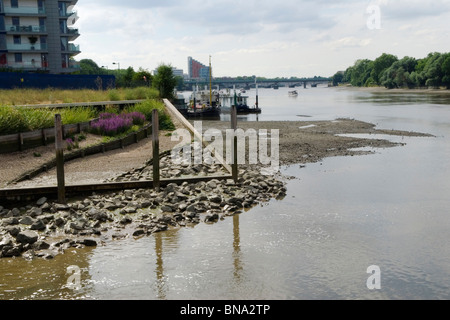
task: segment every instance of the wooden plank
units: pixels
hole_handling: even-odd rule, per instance
[[[160,185],[160,170],[159,147],[159,118],[158,111],[159,110],[155,109],[152,112],[152,139],[153,161],[153,177],[154,185],[153,185],[156,191],[159,191]]]
[[[191,124],[173,105],[169,100],[165,99],[163,100],[167,109],[181,122],[182,122],[185,127],[198,139],[202,142],[202,145],[208,149],[228,172],[232,173],[232,169],[220,155],[215,153],[212,147],[207,144],[203,137],[202,133],[199,133]]]
[[[66,203],[65,196],[65,185],[64,166],[64,162],[63,141],[62,143],[63,135],[62,120],[60,114],[55,114],[55,135],[56,139],[55,143],[56,155],[57,177],[57,182],[58,188],[57,186],[58,202],[61,203]]]
[[[132,189],[150,189],[154,188],[154,183],[151,179],[144,181],[117,182],[107,183],[74,185],[65,185],[65,191],[66,195],[77,195],[86,194],[94,192],[108,192]],[[51,198],[52,198],[57,194],[58,188],[57,186],[50,186],[46,187],[21,188],[15,189],[0,189],[0,199],[13,201],[16,200],[33,199],[45,196]],[[191,183],[204,182],[215,179],[220,181],[225,180],[232,179],[232,175],[211,175],[213,176],[191,177],[181,177],[173,179],[160,179],[159,183],[160,187],[164,187],[171,183],[174,183],[180,185],[185,182]]]

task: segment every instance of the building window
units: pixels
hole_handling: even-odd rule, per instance
[[[60,33],[65,34],[67,31],[66,32],[67,28],[67,21],[65,20],[60,20]]]
[[[11,7],[14,8],[18,8],[19,7],[18,2],[18,0],[11,0]]]
[[[62,61],[62,68],[68,68],[69,66],[69,56],[67,54],[63,54],[61,55]]]
[[[22,63],[22,53],[15,53],[15,62],[18,63]]]
[[[43,0],[38,0],[38,12],[41,13],[45,13],[45,4],[44,6],[45,1]]]
[[[21,36],[17,35],[15,35],[13,36],[14,42],[14,44],[20,45],[21,43]]]
[[[12,17],[11,20],[12,18],[12,22],[13,26],[18,26],[16,27],[20,26],[20,17]]]

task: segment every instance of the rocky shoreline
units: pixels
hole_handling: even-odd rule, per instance
[[[239,214],[254,206],[272,199],[283,199],[286,194],[286,178],[280,174],[269,176],[262,174],[263,166],[240,165],[239,179],[237,183],[225,177],[230,174],[219,164],[173,164],[169,155],[161,158],[161,178],[175,178],[180,181],[188,177],[224,177],[202,182],[185,182],[178,184],[172,183],[157,191],[149,189],[127,190],[113,193],[95,194],[70,201],[66,206],[45,198],[19,207],[7,208],[0,205],[0,258],[21,256],[28,259],[37,257],[50,259],[70,248],[103,245],[109,241],[132,237],[141,237],[172,228],[179,228],[204,222],[213,223],[232,215]],[[239,123],[243,129],[280,129],[280,165],[302,164],[320,161],[325,157],[358,155],[372,152],[354,149],[363,147],[384,148],[402,145],[382,139],[368,139],[338,136],[344,133],[357,133],[420,137],[432,137],[428,134],[391,130],[379,130],[372,124],[349,119],[338,119],[334,121],[304,121]],[[67,163],[68,171],[78,183],[91,179],[104,182],[149,180],[152,176],[152,166],[150,162],[140,162],[151,154],[151,143],[143,141],[141,146],[134,146],[127,150],[105,154],[100,158],[95,156]],[[230,126],[223,122],[207,122],[202,129],[215,128],[225,130]],[[176,144],[164,135],[164,151],[170,150]],[[49,172],[41,178],[44,182],[55,177],[54,172]],[[38,185],[40,178],[21,184],[25,186]],[[14,158],[9,160],[10,165],[17,168]]]
[[[266,202],[274,198],[281,199],[286,195],[285,184],[280,177],[262,175],[258,168],[247,166],[241,167],[238,183],[231,179],[220,180],[216,179],[205,182],[191,183],[185,182],[180,185],[172,183],[157,191],[148,189],[130,190],[105,194],[97,194],[65,204],[60,204],[44,198],[24,207],[16,208],[4,208],[0,206],[0,257],[23,257],[27,259],[38,258],[50,259],[70,248],[103,245],[106,241],[126,238],[147,236],[171,228],[178,228],[201,223],[213,223],[242,212],[262,202]],[[218,165],[170,165],[170,156],[161,159],[165,171],[163,176],[172,177],[217,175],[219,170]],[[121,175],[112,180],[117,181],[145,179],[147,175],[151,175],[151,166],[145,166]]]

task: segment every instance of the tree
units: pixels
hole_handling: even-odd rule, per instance
[[[157,69],[153,79],[152,87],[160,91],[160,98],[174,99],[174,90],[178,83],[176,78],[173,73],[173,69],[172,66],[168,65],[161,64]]]
[[[80,61],[80,74],[96,75],[101,74],[102,74],[102,69],[98,66],[96,62],[95,62],[91,59],[83,59],[81,60]]]
[[[353,68],[351,75],[351,81],[350,81],[353,86],[357,86],[359,87],[364,86],[370,77],[371,73],[373,69],[373,61],[367,59],[357,60]]]
[[[343,82],[344,76],[344,72],[337,72],[332,78],[333,86],[337,86],[341,83]]]
[[[383,71],[390,67],[391,67],[394,62],[398,61],[397,57],[391,54],[389,54],[383,53],[381,56],[374,60],[373,65],[373,69],[371,73],[371,76],[373,80],[374,80],[376,84],[380,85],[380,77]]]
[[[445,87],[448,89],[450,89],[450,53],[448,53],[447,52],[446,57],[442,65],[443,78],[442,79],[443,84],[447,86]]]
[[[402,59],[394,62],[390,67],[386,69],[381,73],[380,82],[383,85],[387,88],[397,88],[408,87],[410,88],[414,86],[417,80],[417,75],[411,76],[411,74],[415,72],[417,62],[415,58],[405,57]]]
[[[132,85],[136,87],[141,86],[146,86],[150,87],[152,85],[153,77],[150,72],[141,68],[139,68],[138,72],[134,73],[134,75],[132,77]]]

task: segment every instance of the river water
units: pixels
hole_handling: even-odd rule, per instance
[[[69,251],[51,260],[0,259],[0,299],[149,299],[153,300],[204,299],[269,299],[286,300],[311,299],[450,299],[450,248],[449,244],[450,212],[450,94],[382,92],[341,88],[319,88],[297,88],[300,96],[288,97],[288,88],[259,90],[259,103],[264,112],[260,115],[239,116],[239,121],[302,120],[331,120],[344,117],[375,123],[379,129],[410,130],[432,134],[436,137],[387,137],[392,140],[407,143],[401,147],[373,150],[375,154],[360,156],[327,158],[320,162],[302,167],[296,165],[280,168],[283,173],[293,178],[287,181],[287,197],[282,200],[274,200],[214,224],[200,224],[195,227],[169,231],[142,238],[107,242],[105,246]],[[67,288],[70,265],[80,269],[80,289]],[[256,91],[248,91],[250,105],[254,103]],[[378,266],[376,274],[369,273],[372,266]]]

